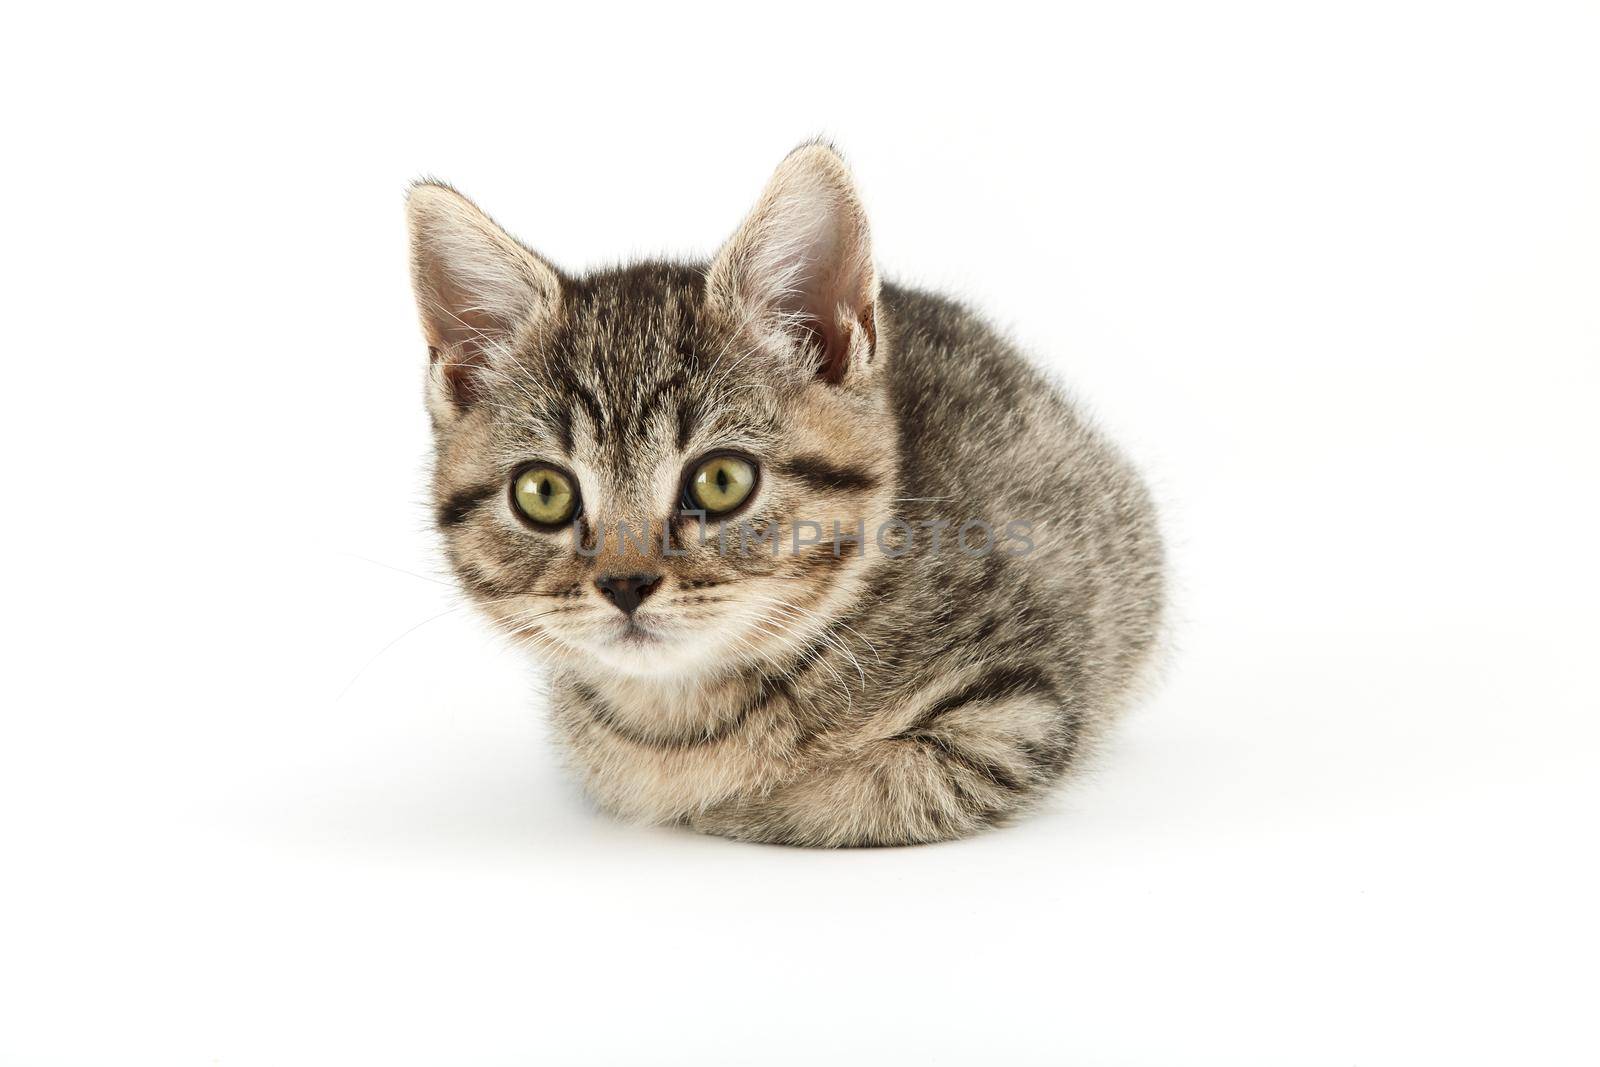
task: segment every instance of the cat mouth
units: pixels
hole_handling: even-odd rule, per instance
[[[619,643],[627,645],[644,645],[657,644],[663,642],[663,637],[654,631],[642,625],[635,619],[630,617],[624,623],[615,640]]]

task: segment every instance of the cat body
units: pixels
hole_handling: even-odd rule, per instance
[[[708,267],[651,263],[574,278],[560,274],[446,187],[419,185],[409,198],[414,276],[431,353],[429,404],[439,445],[434,488],[448,555],[469,596],[548,666],[554,719],[571,764],[600,805],[622,816],[756,841],[828,846],[905,844],[960,837],[1023,812],[1074,766],[1132,693],[1157,641],[1162,607],[1162,552],[1153,510],[1137,475],[1037,370],[971,311],[937,296],[878,282],[859,200],[844,165],[826,146],[805,146],[785,160],[754,212]]]

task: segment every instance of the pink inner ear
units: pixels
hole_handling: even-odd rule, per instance
[[[821,380],[836,385],[842,381],[848,369],[852,334],[850,325],[834,323],[831,327],[820,325],[815,331],[822,349],[816,376]]]
[[[865,361],[871,360],[876,339],[872,290],[872,268],[868,254],[851,240],[844,229],[849,222],[832,211],[823,211],[809,220],[808,240],[792,246],[768,265],[764,288],[775,294],[774,303],[789,317],[790,329],[802,335],[805,344],[817,348],[817,378],[831,384],[841,384],[849,370],[852,357]]]
[[[478,402],[487,394],[479,372],[484,363],[484,346],[488,340],[506,333],[511,327],[504,317],[474,305],[474,297],[457,285],[444,270],[436,268],[425,273],[419,288],[423,301],[424,326],[430,341],[429,353],[430,363],[442,366],[443,378],[454,403],[463,408]]]
[[[830,324],[815,319],[808,327],[822,350],[816,377],[830,384],[841,384],[848,371],[858,328],[865,342],[864,361],[870,363],[875,353],[876,338],[875,310],[873,304],[867,304],[855,322],[837,321]]]
[[[482,399],[486,393],[476,372],[479,362],[463,348],[457,347],[453,360],[442,367],[443,378],[453,403],[462,408],[468,407]],[[445,357],[439,348],[430,346],[428,350],[430,364],[438,366]]]

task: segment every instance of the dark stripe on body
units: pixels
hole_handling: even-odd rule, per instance
[[[990,823],[1006,815],[1009,805],[986,802],[974,797],[963,781],[962,772],[1012,795],[1020,795],[1057,777],[1071,757],[1078,716],[1068,711],[1066,727],[1067,737],[1060,746],[1026,741],[1017,746],[1029,769],[1023,781],[1010,769],[963,747],[959,740],[936,732],[940,718],[972,703],[992,704],[1023,695],[1037,696],[1060,708],[1061,697],[1046,674],[1036,667],[1022,665],[1003,668],[928,706],[912,725],[893,739],[918,744],[939,760],[956,801],[968,812]]]
[[[959,749],[937,735],[925,734],[916,738],[949,763],[962,767],[980,779],[998,786],[1005,791],[1014,793],[1022,791],[1024,786],[1003,767]]]
[[[956,692],[936,701],[923,711],[914,722],[897,737],[907,739],[936,725],[939,718],[968,704],[976,702],[995,703],[1001,700],[1025,694],[1040,696],[1059,706],[1060,698],[1048,676],[1040,669],[1029,666],[1013,666],[1000,669]]]
[[[615,735],[637,746],[666,750],[684,750],[712,745],[728,738],[740,729],[752,714],[766,706],[774,695],[787,694],[787,687],[770,684],[763,679],[754,698],[743,706],[735,717],[707,732],[698,732],[687,736],[665,737],[642,733],[622,723],[609,703],[590,687],[583,685],[577,687],[578,696],[583,701],[593,720]]]

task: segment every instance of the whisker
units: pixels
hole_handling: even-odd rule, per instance
[[[460,604],[423,620],[410,627],[385,645],[369,658],[340,691],[335,698],[335,702],[341,701],[348,692],[373,663],[406,637],[432,622],[461,610],[470,605]]]
[[[431,577],[355,553],[346,551],[339,554],[356,559],[382,568],[411,576],[435,584],[452,588],[457,588],[455,583]]]

